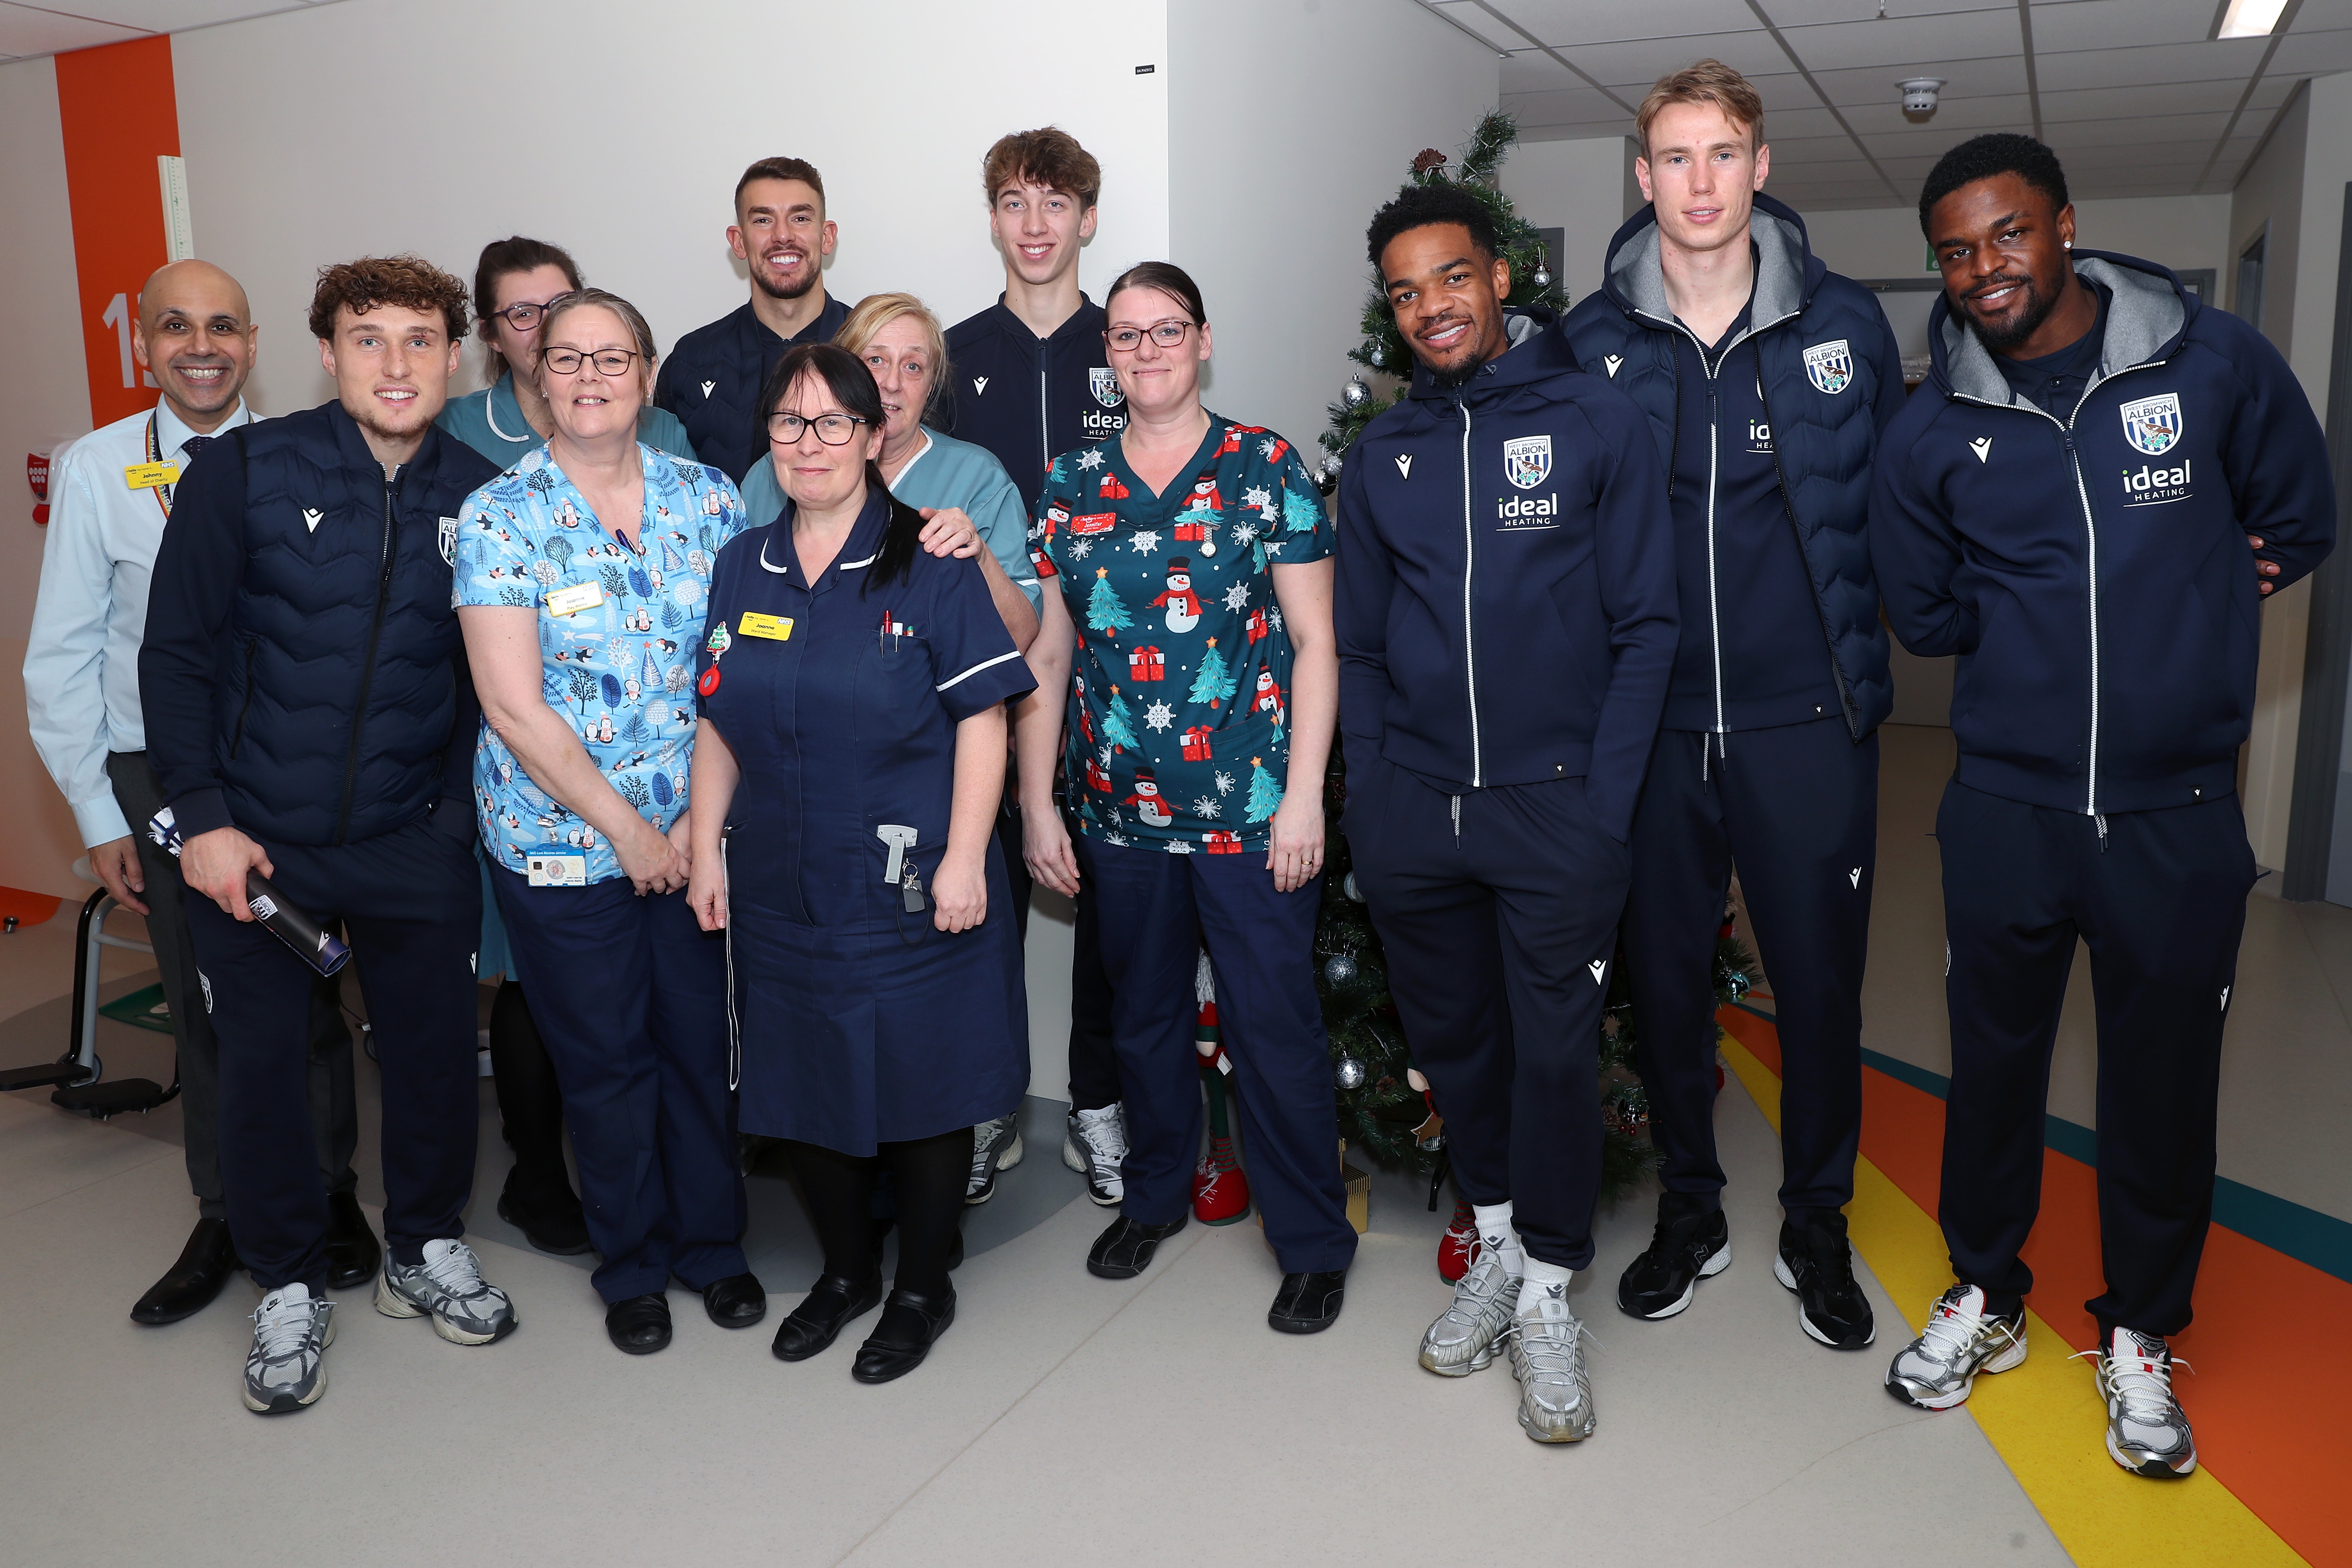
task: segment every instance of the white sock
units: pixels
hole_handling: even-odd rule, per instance
[[[1574,1270],[1529,1257],[1525,1259],[1521,1297],[1522,1310],[1529,1309],[1537,1301],[1543,1288],[1558,1286],[1563,1290],[1573,1279]]]
[[[1522,1275],[1525,1260],[1513,1223],[1512,1205],[1507,1201],[1497,1205],[1473,1205],[1475,1222],[1482,1246],[1497,1258],[1507,1275],[1517,1277]]]

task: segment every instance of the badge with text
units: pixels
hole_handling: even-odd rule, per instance
[[[603,588],[600,583],[584,583],[550,591],[545,597],[546,607],[551,614],[559,616],[568,616],[581,611],[600,606],[605,602]]]
[[[793,619],[756,612],[745,611],[740,618],[737,628],[742,636],[777,641],[789,640],[793,626]]]
[[[1843,392],[1853,380],[1853,363],[1848,341],[1842,339],[1806,347],[1802,357],[1809,380],[1820,392],[1833,395]]]
[[[2178,393],[2169,393],[2122,405],[2120,414],[2128,442],[2139,452],[2158,457],[2170,449],[2180,437],[2183,423]]]
[[[529,885],[534,888],[586,887],[586,856],[577,851],[531,851],[526,857]]]
[[[180,468],[175,461],[166,459],[125,467],[124,473],[127,487],[131,489],[154,489],[177,483]]]
[[[1550,435],[1509,438],[1503,445],[1503,458],[1506,478],[1516,489],[1529,489],[1543,482],[1551,471],[1553,452]]]

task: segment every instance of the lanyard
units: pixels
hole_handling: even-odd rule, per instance
[[[152,411],[145,428],[144,447],[146,460],[152,464],[162,460],[159,439],[157,414]],[[159,484],[152,488],[152,491],[167,522],[172,512],[173,486],[169,484]]]

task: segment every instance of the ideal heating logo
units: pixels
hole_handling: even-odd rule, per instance
[[[1507,499],[1497,498],[1496,513],[1501,528],[1507,532],[1549,529],[1559,527],[1558,495],[1554,492],[1538,497],[1526,496]]]
[[[2125,504],[2127,508],[2166,504],[2190,499],[2193,461],[2186,460],[2177,467],[2160,468],[2144,464],[2136,470],[2127,468],[2122,471],[2122,481],[2126,498]]]
[[[1747,421],[1748,451],[1753,455],[1768,455],[1774,451],[1770,424],[1765,420],[1750,419]]]

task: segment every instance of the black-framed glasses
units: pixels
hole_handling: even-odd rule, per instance
[[[867,423],[864,418],[837,413],[823,415],[812,420],[797,414],[775,413],[768,416],[767,426],[772,444],[794,445],[800,440],[803,432],[813,426],[821,443],[832,447],[845,446],[853,438],[858,426]]]
[[[1169,319],[1154,323],[1147,329],[1118,328],[1105,331],[1102,335],[1108,347],[1118,352],[1133,352],[1140,343],[1147,331],[1156,345],[1165,348],[1174,348],[1181,345],[1196,323],[1175,319]]]
[[[626,374],[638,355],[636,351],[608,349],[586,353],[572,348],[560,347],[541,350],[541,361],[546,369],[559,375],[568,375],[579,371],[583,361],[592,362],[600,374],[615,378]]]
[[[520,302],[501,310],[492,312],[493,316],[505,321],[517,332],[527,332],[536,326],[556,301],[551,300],[544,304]]]

